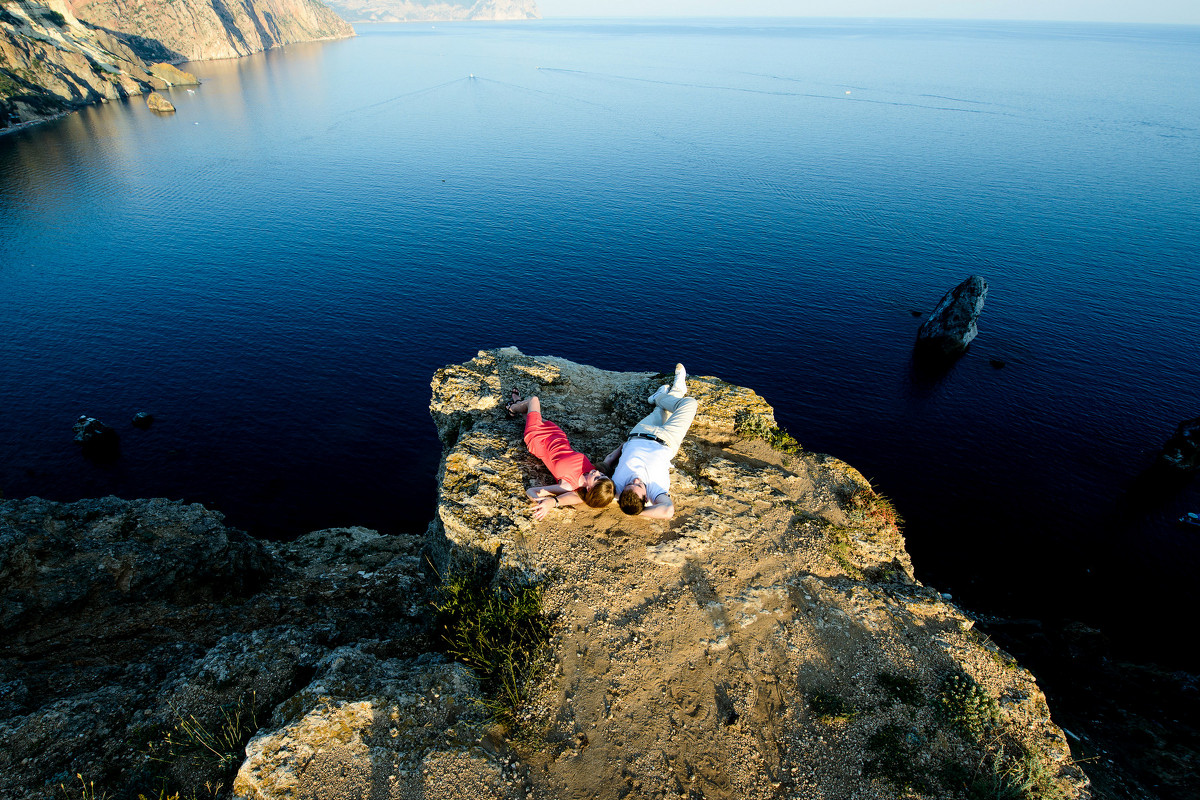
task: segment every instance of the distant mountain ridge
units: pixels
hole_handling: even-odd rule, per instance
[[[332,0],[328,3],[339,15],[350,22],[397,22],[430,21],[489,20],[495,21],[541,19],[535,0],[478,0],[474,2],[463,2],[455,0]]]

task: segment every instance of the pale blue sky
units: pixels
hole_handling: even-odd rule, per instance
[[[544,17],[670,17],[727,16],[977,18],[989,19],[1068,20],[1200,24],[1200,0],[651,0],[536,0]]]

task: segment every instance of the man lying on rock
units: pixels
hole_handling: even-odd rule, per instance
[[[522,400],[519,391],[512,389],[512,402],[507,408],[511,415],[525,414],[524,440],[530,452],[541,460],[559,483],[530,487],[526,493],[534,506],[533,513],[535,520],[543,520],[550,508],[583,503],[601,510],[611,502],[615,494],[613,481],[594,467],[586,456],[572,449],[567,437],[560,427],[542,417],[539,398],[535,396]]]
[[[674,505],[669,494],[670,480],[669,471],[670,465],[697,413],[697,399],[687,397],[686,373],[683,364],[676,364],[674,383],[669,387],[664,384],[647,400],[656,408],[633,428],[627,440],[602,462],[606,471],[611,470],[613,461],[619,458],[613,477],[620,508],[627,514],[668,520],[674,516]]]

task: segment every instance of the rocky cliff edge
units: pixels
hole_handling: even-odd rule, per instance
[[[0,130],[53,117],[84,105],[114,100],[176,85],[195,85],[195,77],[166,63],[147,63],[114,33],[82,23],[61,0],[42,2],[4,0],[0,5]]]
[[[195,77],[169,67],[180,61],[237,57],[296,42],[354,36],[352,27],[317,0],[251,0],[229,4],[191,0],[148,0],[133,7],[121,0],[0,0],[0,132],[31,122],[44,121],[85,105],[138,95],[175,85],[197,84]]]
[[[585,453],[606,454],[649,408],[644,399],[666,376],[654,373],[615,373],[505,348],[441,370],[433,379],[432,415],[444,445],[437,515],[425,537],[385,536],[357,528],[313,532],[289,544],[261,542],[227,527],[214,511],[167,501],[0,501],[0,795],[27,799],[92,781],[112,797],[158,796],[173,789],[214,797],[277,798],[692,798],[1089,797],[1089,788],[1031,675],[974,631],[969,615],[915,580],[892,509],[850,465],[800,448],[775,425],[771,408],[753,392],[704,375],[688,380],[701,411],[674,465],[675,517],[666,523],[628,518],[617,509],[562,509],[534,524],[521,490],[549,477],[523,446],[521,421],[506,418],[501,401],[512,387],[541,396],[544,409]],[[483,712],[477,675],[439,653],[427,606],[434,575],[450,577],[468,569],[495,575],[495,582],[540,585],[551,638],[514,721],[501,726]]]

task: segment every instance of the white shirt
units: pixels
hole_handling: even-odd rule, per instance
[[[639,438],[632,438],[623,445],[621,457],[613,475],[614,486],[617,494],[621,493],[629,482],[636,477],[641,478],[646,487],[648,503],[653,504],[660,495],[668,493],[670,484],[669,470],[670,466],[670,454],[668,448],[656,442]]]

